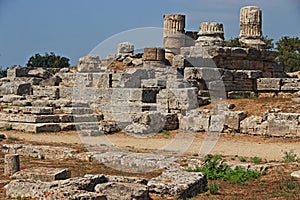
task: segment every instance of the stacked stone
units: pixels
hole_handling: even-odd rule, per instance
[[[239,40],[242,46],[243,47],[247,47],[262,48],[266,45],[265,44],[262,40],[262,12],[258,7],[254,6],[249,6],[241,8],[240,13],[240,31]]]
[[[199,36],[196,42],[196,45],[201,46],[223,46],[224,44],[224,32],[223,25],[222,23],[212,22],[204,22],[200,23],[200,30],[198,34]]]

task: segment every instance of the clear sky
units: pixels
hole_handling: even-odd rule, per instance
[[[294,0],[186,0],[108,0],[4,0],[0,0],[0,65],[4,68],[14,65],[25,65],[29,57],[37,53],[54,52],[58,55],[69,57],[72,65],[76,65],[79,57],[87,54],[101,42],[115,34],[128,30],[136,28],[149,27],[162,27],[163,21],[163,14],[174,13],[181,13],[186,15],[186,30],[198,31],[200,21],[211,21],[222,22],[224,25],[226,40],[239,35],[239,11],[241,7],[249,5],[255,5],[260,7],[263,12],[263,34],[268,36],[277,40],[284,35],[300,37],[300,0]]]

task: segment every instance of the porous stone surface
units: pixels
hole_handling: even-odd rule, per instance
[[[148,189],[146,185],[143,185],[131,183],[109,182],[107,183],[99,184],[95,186],[95,191],[103,194],[107,196],[109,198],[107,199],[116,200],[129,200],[134,199],[147,200],[151,198],[149,198]]]
[[[206,191],[207,183],[206,176],[201,173],[191,172],[176,170],[168,170],[163,172],[159,177],[153,178],[148,182],[149,192],[156,194],[164,198],[168,198],[172,197],[178,199],[183,199],[195,196],[197,194]]]
[[[291,175],[292,177],[300,179],[300,169],[299,171],[295,171],[291,173]]]
[[[10,176],[19,171],[20,169],[20,162],[19,155],[17,154],[6,154],[4,158],[4,175],[9,176]]]
[[[71,171],[67,169],[53,168],[40,167],[36,167],[34,168],[30,168],[24,169],[12,175],[11,178],[16,179],[27,179],[36,180],[47,181],[62,180],[67,179],[71,177]]]
[[[134,44],[133,44],[129,42],[123,42],[118,44],[118,50],[117,48],[118,54],[123,54],[127,55],[128,54],[132,54],[134,51]]]

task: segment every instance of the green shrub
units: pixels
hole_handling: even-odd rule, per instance
[[[208,154],[204,159],[204,166],[200,167],[195,170],[188,169],[188,171],[199,172],[201,172],[205,174],[209,180],[221,180],[228,181],[232,183],[241,183],[247,181],[245,180],[255,179],[259,177],[261,172],[252,170],[247,170],[243,168],[238,167],[234,169],[232,169],[227,165],[222,162],[222,156],[218,155],[214,155]]]
[[[162,130],[162,133],[165,135],[169,136],[170,135],[170,131],[166,130]]]

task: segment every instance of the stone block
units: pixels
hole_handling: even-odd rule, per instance
[[[229,111],[231,112],[226,112],[225,115],[225,119],[224,123],[225,127],[232,129],[239,132],[240,128],[240,122],[247,117],[247,113],[243,111]]]
[[[17,130],[22,131],[35,133],[46,132],[57,132],[61,131],[60,125],[56,123],[40,123],[36,124],[28,123],[12,123],[12,128],[13,130]]]
[[[31,107],[27,106],[29,107],[23,107],[22,110],[24,114],[31,114],[44,115],[48,115],[53,114],[53,108],[51,107]]]
[[[165,50],[162,48],[144,48],[143,60],[146,61],[162,61],[162,63],[165,59]]]
[[[129,183],[107,182],[109,183],[104,183],[96,185],[95,187],[95,191],[104,194],[108,199],[115,200],[122,200],[141,199],[146,200],[150,199],[147,186],[138,184],[130,183]]]
[[[160,176],[151,179],[148,183],[149,193],[153,193],[163,198],[167,198],[184,199],[192,197],[198,194],[207,190],[207,182],[206,177],[202,173],[190,172],[178,170],[165,170]]]
[[[211,115],[209,128],[209,132],[214,133],[221,133],[223,131],[225,123],[225,114],[220,114],[218,115]]]
[[[282,82],[281,91],[299,91],[300,89],[300,79],[296,78],[286,78],[282,79]]]
[[[57,99],[59,98],[59,93],[60,95],[59,89],[60,91],[59,87],[47,87],[33,86],[32,91],[33,91],[33,95],[35,96],[42,97],[47,97]]]
[[[281,83],[282,83],[282,79],[280,78],[261,78],[256,80],[258,81],[256,82],[257,86],[257,90],[260,91],[280,91]]]
[[[63,180],[67,179],[71,177],[71,171],[67,169],[56,168],[38,167],[33,167],[35,168],[30,168],[24,169],[16,173],[11,176],[12,179],[27,179],[44,181],[48,181]]]
[[[180,122],[180,124],[179,128],[182,130],[190,131],[195,132],[201,132],[208,131],[209,126],[210,122],[210,115],[208,110],[206,113],[201,113],[200,111],[196,110],[192,110],[188,112],[187,111],[186,116],[183,116]]]
[[[128,42],[123,42],[118,44],[118,48],[117,50],[118,54],[126,54],[124,55],[128,54],[132,54],[134,51],[134,45],[132,43]]]
[[[63,113],[68,114],[92,114],[93,112],[94,111],[89,108],[81,107],[64,107],[60,109]]]
[[[175,130],[179,128],[179,122],[178,115],[176,114],[175,114],[170,113],[166,114],[164,118],[165,118],[165,121],[163,129],[166,130]]]
[[[20,162],[19,155],[17,154],[6,154],[4,158],[4,175],[9,176],[13,175],[14,174],[20,170]]]
[[[31,85],[30,83],[18,82],[5,82],[0,84],[0,94],[3,95],[15,94],[16,95],[30,95],[31,93]]]
[[[101,61],[99,57],[100,56],[92,55],[86,55],[88,56],[84,56],[80,58],[79,57],[78,66],[78,72],[87,72],[100,71]]]
[[[208,83],[208,89],[213,91],[218,90],[224,89],[222,90],[224,91],[253,91],[255,87],[254,82],[253,80],[249,79],[244,79],[246,80],[232,81],[212,81]]]
[[[10,67],[12,68],[8,68],[7,71],[7,76],[10,80],[11,79],[18,77],[27,77],[28,75],[28,71],[29,73],[30,68],[26,67]]]
[[[15,122],[35,123],[54,123],[59,122],[59,116],[53,115],[34,115],[24,114],[26,115],[20,114],[15,114],[9,113],[11,114],[1,113],[0,116],[0,120],[4,121]]]

